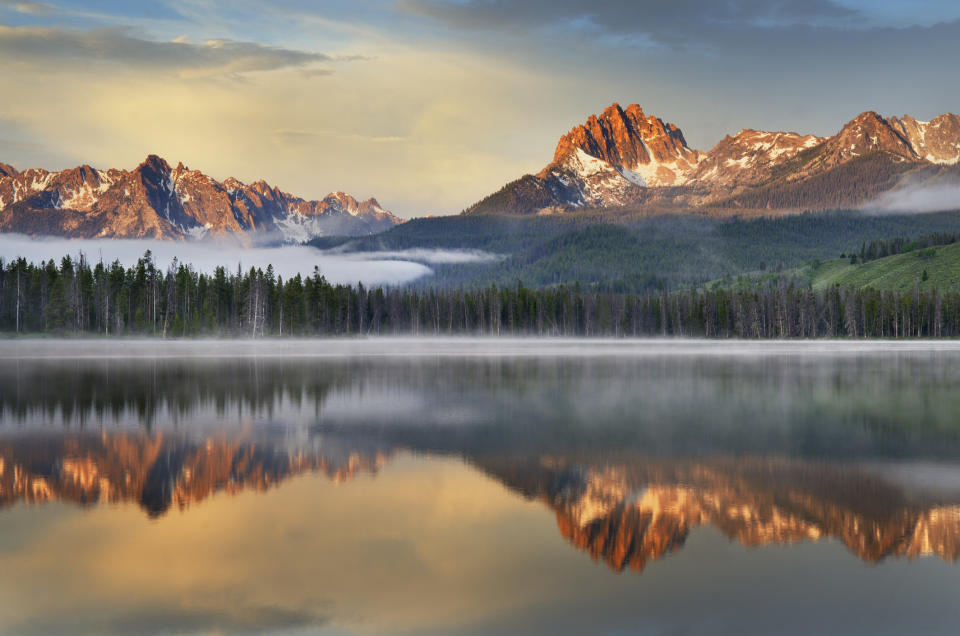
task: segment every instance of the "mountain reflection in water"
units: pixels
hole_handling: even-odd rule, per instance
[[[847,608],[857,618],[896,572],[936,608],[919,626],[955,625],[956,607],[948,602],[960,546],[960,351],[846,352],[840,355],[668,353],[628,355],[192,356],[184,343],[171,344],[173,356],[0,358],[0,571],[0,595],[18,599],[0,607],[0,631],[45,633],[71,630],[49,616],[85,614],[83,631],[316,630],[327,622],[350,631],[520,632],[663,631],[673,624],[693,633],[753,632],[736,621],[718,629],[712,621],[736,599],[762,593],[750,587],[759,575],[786,590],[809,562],[809,575],[860,586],[861,605]],[[38,593],[64,564],[45,556],[60,545],[67,556],[84,554],[97,541],[99,561],[63,556],[79,581],[117,571],[119,561],[153,549],[183,550],[184,563],[158,556],[148,585],[138,569],[105,576],[113,591],[98,597],[86,583],[62,584],[65,598]],[[126,600],[130,623],[119,627],[103,610],[134,581],[147,590]],[[860,631],[899,633],[905,627],[879,612]],[[700,590],[688,609],[658,614],[654,606],[675,607],[691,586]],[[812,612],[786,632],[803,633],[827,626]],[[767,632],[783,627],[779,617],[760,614],[749,625]],[[597,593],[564,597],[566,587],[588,579]],[[636,613],[628,585],[643,586],[645,613]],[[219,550],[217,532],[227,532],[232,548]],[[198,598],[185,603],[179,586],[190,586]],[[239,600],[224,600],[225,576]],[[189,568],[199,558],[207,565],[204,577]],[[124,553],[123,536],[140,536]]]
[[[488,450],[477,456],[466,449],[448,449],[523,497],[540,501],[555,512],[559,532],[573,545],[616,570],[642,570],[647,563],[681,547],[692,529],[710,523],[728,537],[750,547],[834,538],[864,561],[876,562],[889,556],[914,558],[931,554],[953,562],[960,556],[960,487],[951,494],[914,492],[897,481],[896,465],[847,465],[773,458],[656,458],[621,452],[591,457],[565,457],[553,455],[492,457]],[[132,502],[154,517],[173,509],[185,510],[219,491],[234,495],[246,489],[264,491],[303,473],[319,473],[336,482],[347,481],[359,472],[374,474],[399,450],[418,452],[418,447],[396,448],[322,435],[313,451],[282,449],[265,440],[209,438],[194,441],[182,434],[123,433],[30,435],[0,441],[0,506],[58,501],[81,505]],[[951,476],[960,477],[960,465]]]

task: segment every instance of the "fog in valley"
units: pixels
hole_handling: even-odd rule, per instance
[[[887,191],[877,198],[863,205],[861,209],[872,212],[901,214],[906,213],[927,213],[960,210],[960,183],[945,183],[933,185],[913,185],[898,189]]]
[[[275,272],[284,279],[297,275],[312,275],[315,266],[332,284],[402,285],[433,274],[430,264],[485,262],[498,258],[492,254],[475,250],[441,250],[419,249],[391,251],[352,252],[341,249],[323,250],[308,246],[260,247],[245,248],[233,243],[209,241],[190,241],[180,242],[146,239],[69,239],[54,237],[38,238],[4,233],[0,238],[0,258],[6,261],[22,257],[34,263],[51,259],[58,263],[66,254],[76,258],[82,253],[89,261],[110,263],[116,260],[129,267],[150,250],[158,267],[165,270],[174,260],[191,265],[198,272],[212,273],[217,266],[225,266],[229,271],[248,270],[252,267],[265,269],[272,264]]]

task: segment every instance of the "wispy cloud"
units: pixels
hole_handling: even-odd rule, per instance
[[[56,6],[43,2],[9,0],[0,0],[0,8],[5,7],[10,8],[19,13],[36,16],[40,16],[44,17],[54,15],[57,10]]]
[[[792,26],[853,25],[858,12],[831,0],[734,0],[723,2],[712,0],[674,0],[668,3],[656,0],[397,0],[397,10],[430,18],[454,28],[519,31],[547,27],[565,26],[575,29],[591,28],[611,33],[644,35],[654,40],[675,41],[684,37],[702,37],[707,30],[721,28],[755,28]]]
[[[444,264],[488,263],[503,259],[501,255],[474,249],[433,249],[411,248],[410,249],[361,252],[330,250],[330,254],[341,254],[346,257],[364,260],[408,260],[438,265]]]
[[[194,43],[183,37],[168,41],[159,41],[146,38],[134,29],[119,27],[104,28],[86,31],[51,27],[12,27],[0,25],[0,56],[8,63],[39,66],[48,72],[60,70],[68,71],[80,66],[101,63],[130,68],[172,73],[185,77],[231,75],[291,68],[307,68],[315,64],[341,60],[323,53],[268,46],[253,42],[217,39]]]

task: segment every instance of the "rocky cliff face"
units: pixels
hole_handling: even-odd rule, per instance
[[[888,120],[892,128],[908,141],[915,156],[922,160],[937,164],[956,165],[960,160],[960,116],[948,113],[939,116],[928,122],[918,121],[908,115],[898,118],[894,117]]]
[[[572,159],[580,163],[584,155],[600,160],[618,170],[632,183],[643,186],[680,185],[688,181],[703,154],[687,147],[683,134],[674,124],[666,123],[654,116],[646,116],[639,105],[633,104],[622,110],[619,104],[612,104],[599,117],[592,115],[585,124],[574,128],[559,141],[552,164],[540,174],[549,174],[554,169],[562,169]]]
[[[553,161],[537,174],[524,176],[469,208],[465,213],[556,213],[582,208],[675,208],[680,210],[738,208],[755,208],[789,210],[825,209],[858,204],[903,182],[952,176],[960,159],[960,116],[944,114],[927,123],[908,117],[885,119],[871,110],[858,116],[831,137],[745,129],[722,140],[708,153],[689,148],[679,127],[647,114],[636,103],[623,109],[616,103],[563,136],[557,146]]]
[[[301,242],[320,235],[333,234],[361,235],[375,233],[401,222],[374,199],[361,202],[341,192],[333,193],[319,201],[308,201],[284,192],[261,181],[247,185],[231,177],[221,183],[197,170],[192,170],[180,164],[173,168],[159,156],[151,155],[134,170],[96,170],[87,165],[59,172],[31,169],[21,172],[0,164],[0,231],[80,237],[99,237],[180,239],[205,237],[236,237],[245,242],[264,240],[279,242]]]

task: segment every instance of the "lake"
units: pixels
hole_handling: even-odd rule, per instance
[[[389,339],[313,341],[0,340],[0,634],[92,633],[563,634],[956,634],[960,611],[960,342],[734,342],[579,340]]]

